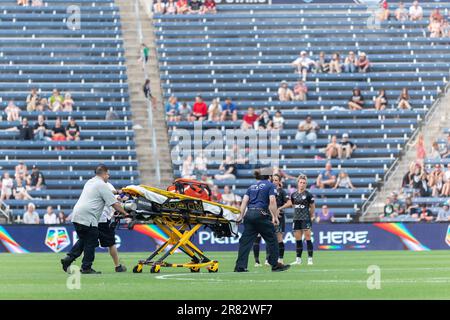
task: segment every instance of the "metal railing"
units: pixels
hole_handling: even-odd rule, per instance
[[[153,121],[153,109],[152,100],[146,99],[147,104],[148,120],[148,128],[152,131],[151,147],[153,155],[154,160],[155,172],[155,177],[158,184],[159,185],[161,181],[161,175],[160,164],[157,150],[156,137],[156,132]],[[140,44],[144,43],[142,28],[142,26],[139,14],[139,0],[135,0],[134,4],[136,20],[137,29],[137,33]],[[147,71],[145,57],[142,57],[142,64],[144,75],[145,80],[150,78]]]
[[[0,200],[0,216],[4,216],[6,219],[7,223],[10,223],[11,221],[11,216],[9,206],[4,203],[4,202]]]

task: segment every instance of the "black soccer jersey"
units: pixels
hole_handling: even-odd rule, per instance
[[[314,203],[314,197],[309,191],[305,190],[304,192],[300,193],[297,191],[293,193],[292,192],[291,199],[294,209],[294,213],[293,220],[310,220],[310,205]]]

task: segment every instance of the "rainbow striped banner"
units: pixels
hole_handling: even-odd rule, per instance
[[[403,223],[374,223],[374,226],[389,232],[399,237],[404,244],[408,250],[415,251],[427,251],[431,249],[422,244],[417,240],[405,226]]]
[[[19,245],[10,235],[6,230],[4,227],[0,226],[0,241],[9,253],[15,253],[20,254],[25,253],[29,253],[29,251],[28,251]]]

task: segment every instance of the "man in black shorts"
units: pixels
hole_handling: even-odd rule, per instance
[[[115,272],[126,272],[126,267],[121,264],[119,258],[118,251],[116,246],[115,233],[115,226],[111,226],[111,220],[113,212],[112,207],[105,206],[102,214],[99,220],[98,227],[98,236],[99,242],[101,247],[107,248],[113,260],[115,267]],[[118,192],[111,183],[107,182],[109,188],[113,194],[117,194]]]
[[[294,234],[296,241],[296,252],[297,256],[296,261],[291,264],[301,264],[302,262],[301,258],[303,250],[303,233],[307,244],[308,256],[308,266],[313,264],[312,256],[313,258],[313,245],[311,239],[311,232],[312,222],[315,217],[315,206],[314,197],[310,192],[306,190],[307,182],[307,177],[303,174],[298,177],[298,187],[297,191],[293,193],[287,203],[279,208],[278,209],[279,212],[284,209],[291,207],[294,207],[293,228]]]

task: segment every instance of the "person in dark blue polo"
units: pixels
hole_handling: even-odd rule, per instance
[[[276,186],[269,180],[272,174],[272,169],[268,168],[263,168],[255,171],[255,177],[257,182],[249,187],[242,200],[241,212],[237,222],[244,220],[244,230],[239,242],[239,251],[234,272],[247,272],[248,260],[249,254],[259,233],[265,241],[268,248],[269,256],[269,263],[272,267],[272,271],[284,271],[289,269],[290,265],[284,265],[278,262],[279,254],[279,249],[275,229],[275,225],[279,224],[277,212],[276,195]]]

